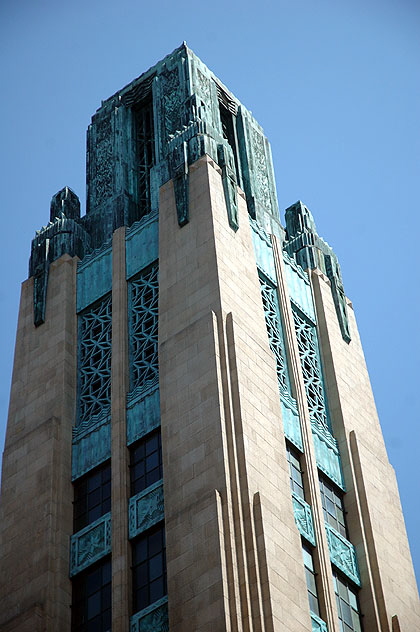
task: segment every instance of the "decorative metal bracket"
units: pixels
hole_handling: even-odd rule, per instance
[[[189,222],[189,188],[188,157],[187,144],[185,140],[179,144],[175,144],[171,149],[169,158],[170,164],[170,172],[173,182],[178,221],[180,228]]]
[[[346,301],[339,263],[333,249],[318,235],[315,223],[312,215],[308,208],[300,200],[288,208],[285,213],[287,236],[284,248],[291,257],[295,257],[297,262],[304,270],[318,268],[326,274],[331,284],[331,290],[342,337],[347,344],[351,341],[348,318]]]
[[[218,144],[218,163],[222,170],[222,180],[227,211],[229,223],[232,229],[236,231],[239,227],[238,222],[237,188],[237,183],[232,153],[225,144]]]

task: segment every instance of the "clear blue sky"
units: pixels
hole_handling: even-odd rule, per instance
[[[2,226],[0,305],[0,445],[3,441],[10,384],[20,285],[25,278],[33,233],[48,221],[50,196],[67,184],[85,201],[85,131],[99,103],[185,41],[255,115],[271,141],[281,210],[301,198],[313,212],[319,232],[335,249],[341,264],[346,292],[354,303],[390,459],[396,470],[415,564],[420,576],[420,544],[419,465],[420,461],[419,340],[420,305],[418,275],[420,137],[419,133],[420,91],[420,5],[417,0],[337,0],[217,1],[210,2],[109,0],[2,0],[0,7],[0,75],[2,94],[0,105],[0,195]]]

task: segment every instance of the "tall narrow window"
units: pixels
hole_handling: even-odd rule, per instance
[[[233,113],[223,103],[219,101],[219,109],[223,136],[230,146],[232,150],[235,164],[235,170],[238,183],[241,183],[238,155],[237,143],[235,127],[235,119]]]
[[[304,493],[303,480],[299,453],[289,445],[287,441],[286,446],[287,458],[289,466],[290,482],[292,492],[296,493],[300,498],[304,499]]]
[[[136,495],[148,487],[162,478],[162,461],[161,438],[160,428],[145,437],[139,441],[130,448],[130,473],[131,495]]]
[[[325,521],[337,530],[342,535],[347,538],[348,537],[345,519],[342,495],[342,492],[336,489],[334,485],[327,480],[324,476],[320,476],[319,479],[322,503]]]
[[[347,580],[342,577],[333,569],[334,586],[336,595],[338,614],[341,632],[362,632],[362,627],[361,623],[360,610],[358,603],[357,593],[356,592]]]
[[[158,265],[156,262],[129,283],[130,293],[130,366],[131,389],[143,385],[146,381],[155,379],[158,374]]]
[[[73,590],[73,596],[71,612],[71,632],[111,632],[111,560],[107,559],[91,567],[78,575],[72,580]]]
[[[154,137],[153,114],[153,108],[152,99],[149,98],[142,101],[133,108],[135,125],[136,153],[137,165],[137,180],[138,184],[137,189],[139,212],[139,218],[151,211],[150,188],[150,171],[154,163]]]
[[[310,610],[313,613],[319,617],[319,604],[317,587],[312,554],[311,550],[305,545],[303,545],[302,548],[304,563],[306,580]]]
[[[76,532],[110,511],[111,507],[111,466],[109,463],[93,470],[74,483],[74,531]]]
[[[276,288],[260,273],[259,277],[266,324],[270,347],[275,357],[278,381],[280,390],[285,391],[290,393],[290,386],[287,368],[285,346],[280,315],[280,312]]]
[[[165,534],[163,523],[160,523],[137,538],[133,542],[132,548],[133,554],[133,605],[135,613],[155,602],[167,594],[166,579]]]
[[[111,340],[112,328],[111,295],[108,295],[95,305],[88,308],[79,315],[79,365],[78,369],[79,379],[79,422],[89,421],[91,417],[100,413],[110,405],[111,379]]]

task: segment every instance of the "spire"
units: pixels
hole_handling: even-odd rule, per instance
[[[318,235],[314,219],[308,207],[299,200],[285,210],[286,230],[286,238],[284,246],[287,253],[294,258],[303,269],[311,269],[318,268],[327,276],[331,284],[331,290],[342,336],[348,344],[351,339],[349,327],[346,300],[339,262],[332,248]]]

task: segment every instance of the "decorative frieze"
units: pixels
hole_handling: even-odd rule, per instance
[[[305,538],[314,546],[316,545],[316,541],[313,523],[312,513],[310,505],[300,497],[296,493],[292,492],[292,501],[295,521],[301,535]]]
[[[76,479],[111,457],[111,440],[110,407],[100,414],[78,425],[73,428],[72,453],[72,480]]]
[[[147,489],[134,496],[129,499],[129,538],[133,538],[160,521],[164,519],[163,481],[161,480],[146,488]]]
[[[142,386],[129,393],[127,397],[127,444],[129,445],[143,436],[149,433],[160,425],[160,398],[159,393],[158,376],[154,379],[147,382]]]
[[[311,426],[317,465],[320,469],[345,492],[345,486],[341,464],[341,460],[337,442],[328,429],[319,425],[315,421],[311,420]]]
[[[94,522],[73,535],[70,540],[70,577],[75,575],[103,557],[111,552],[111,513],[109,512]]]
[[[307,272],[305,272],[284,250],[283,255],[285,272],[287,285],[291,301],[315,324],[317,323],[315,313],[311,287]]]
[[[325,523],[328,545],[330,553],[331,562],[348,577],[359,586],[361,585],[360,577],[355,549],[352,543],[350,542],[330,525]]]
[[[320,618],[318,616],[311,612],[311,616],[312,632],[328,632],[328,628],[326,623]]]
[[[78,263],[77,270],[77,281],[76,308],[78,313],[99,299],[111,290],[112,280],[112,244],[108,241],[101,247],[86,256],[83,261]]]
[[[281,401],[281,405],[283,426],[284,433],[287,439],[293,443],[299,450],[303,452],[303,447],[300,423],[296,402],[292,397],[282,392],[280,397]]]
[[[167,607],[168,597],[164,597],[132,616],[130,620],[130,632],[169,632],[168,605]]]

